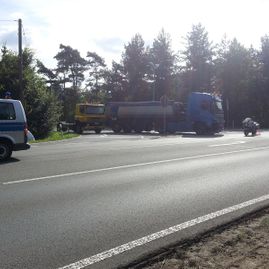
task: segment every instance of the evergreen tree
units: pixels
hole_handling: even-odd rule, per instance
[[[40,60],[38,60],[36,61],[37,73],[39,74],[44,78],[47,85],[51,92],[54,92],[56,96],[57,96],[59,100],[62,100],[63,90],[62,86],[61,85],[61,80],[55,71],[46,67]]]
[[[269,35],[265,35],[265,36],[261,38],[261,56],[260,56],[262,64],[263,64],[263,75],[266,80],[269,80]],[[269,91],[269,88],[268,89]]]
[[[87,61],[81,57],[79,51],[70,47],[71,46],[67,46],[60,44],[60,50],[54,58],[58,61],[57,66],[56,73],[59,78],[59,81],[62,85],[62,93],[61,98],[62,96],[63,110],[64,114],[63,116],[64,120],[70,121],[74,121],[75,107],[76,103],[78,103],[80,99],[80,93],[81,89],[80,88],[81,84],[84,80],[84,73],[86,70]],[[72,83],[70,87],[67,87],[68,83]]]
[[[262,92],[261,97],[263,101],[263,106],[262,113],[263,124],[265,127],[269,127],[269,36],[265,34],[265,36],[261,38],[261,44],[260,61],[262,65],[261,69],[262,75]]]
[[[257,60],[257,52],[252,49],[247,49],[235,39],[230,43],[229,50],[225,54],[221,62],[218,67],[222,70],[220,73],[220,78],[222,82],[222,87],[223,99],[225,100],[226,120],[227,127],[240,127],[242,121],[246,116],[250,116],[255,110],[255,105],[259,104],[257,97],[253,99],[253,98],[258,92],[256,77],[258,77],[259,67],[259,63]]]
[[[128,84],[124,71],[124,67],[120,64],[113,61],[111,70],[106,70],[105,75],[105,82],[104,87],[106,91],[107,95],[108,98],[112,101],[124,101],[128,99],[128,91],[127,93]]]
[[[72,84],[73,89],[75,89],[79,87],[84,80],[84,72],[86,69],[87,61],[83,58],[80,55],[79,51],[70,47],[71,46],[67,46],[60,44],[60,52],[58,52],[54,58],[58,61],[57,66],[57,71],[62,77],[62,81],[64,85],[64,89],[65,87],[65,83],[67,82],[71,82]]]
[[[91,101],[103,102],[106,97],[106,93],[104,90],[104,83],[105,69],[106,65],[104,59],[94,52],[88,52],[87,55],[88,61],[87,61],[89,73],[89,77],[87,80],[87,89],[89,86],[89,90],[85,93],[84,93],[86,100]]]
[[[127,92],[128,94],[127,99],[131,101],[135,101],[148,100],[151,98],[149,90],[149,86],[146,80],[147,75],[149,67],[149,56],[148,51],[145,47],[145,43],[140,34],[136,34],[129,44],[125,45],[125,50],[122,56],[122,59],[124,70],[125,75],[128,82]]]
[[[182,59],[185,63],[184,77],[185,91],[189,92],[196,91],[211,91],[211,80],[213,76],[213,56],[214,54],[211,41],[209,43],[208,34],[204,27],[200,24],[192,26],[192,31],[187,34],[186,41],[186,49],[182,53]]]
[[[173,83],[172,82],[173,73],[175,60],[175,56],[172,51],[171,46],[171,40],[169,34],[163,30],[162,29],[157,38],[154,40],[153,45],[150,51],[150,55],[152,72],[154,82],[153,87],[153,99],[159,100],[161,96],[165,94],[171,97],[172,87]]]

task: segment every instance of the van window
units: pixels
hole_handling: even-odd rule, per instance
[[[0,102],[0,120],[15,120],[16,118],[14,107],[12,103],[8,103]]]

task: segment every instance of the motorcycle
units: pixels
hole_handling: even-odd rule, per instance
[[[259,123],[258,123],[254,121],[250,118],[245,118],[247,119],[244,119],[242,123],[244,135],[246,136],[250,133],[251,133],[253,137],[254,136],[256,135],[258,130],[260,126]]]

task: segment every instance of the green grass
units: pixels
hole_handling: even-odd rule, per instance
[[[34,141],[29,142],[31,143],[35,143],[44,142],[55,141],[59,140],[68,139],[76,137],[80,136],[79,135],[75,133],[67,133],[55,132],[51,132],[48,137],[47,137],[43,139],[37,139]]]

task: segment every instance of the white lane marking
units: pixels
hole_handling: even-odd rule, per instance
[[[174,162],[179,161],[190,160],[209,157],[219,156],[237,153],[253,151],[264,150],[269,149],[269,146],[265,147],[261,147],[245,149],[233,151],[218,153],[209,154],[192,156],[186,157],[177,158],[164,160],[156,161],[141,163],[125,165],[118,166],[105,168],[96,169],[83,171],[67,173],[63,174],[59,174],[48,176],[34,178],[24,179],[20,180],[3,182],[2,184],[4,185],[8,185],[28,182],[37,181],[48,179],[52,179],[62,177],[67,177],[76,175],[80,175],[108,171],[124,169],[152,165]]]
[[[78,261],[73,263],[57,269],[81,269],[85,267],[104,260],[109,258],[120,254],[135,248],[146,244],[150,242],[167,236],[180,231],[196,225],[216,218],[239,210],[240,209],[259,203],[264,201],[269,200],[269,195],[265,195],[258,198],[251,200],[229,207],[191,220],[168,228],[152,234],[146,236],[130,242],[92,256]]]
[[[221,144],[209,145],[209,147],[214,147],[227,146],[239,144],[243,144],[247,142],[245,141],[236,141],[236,142]]]

